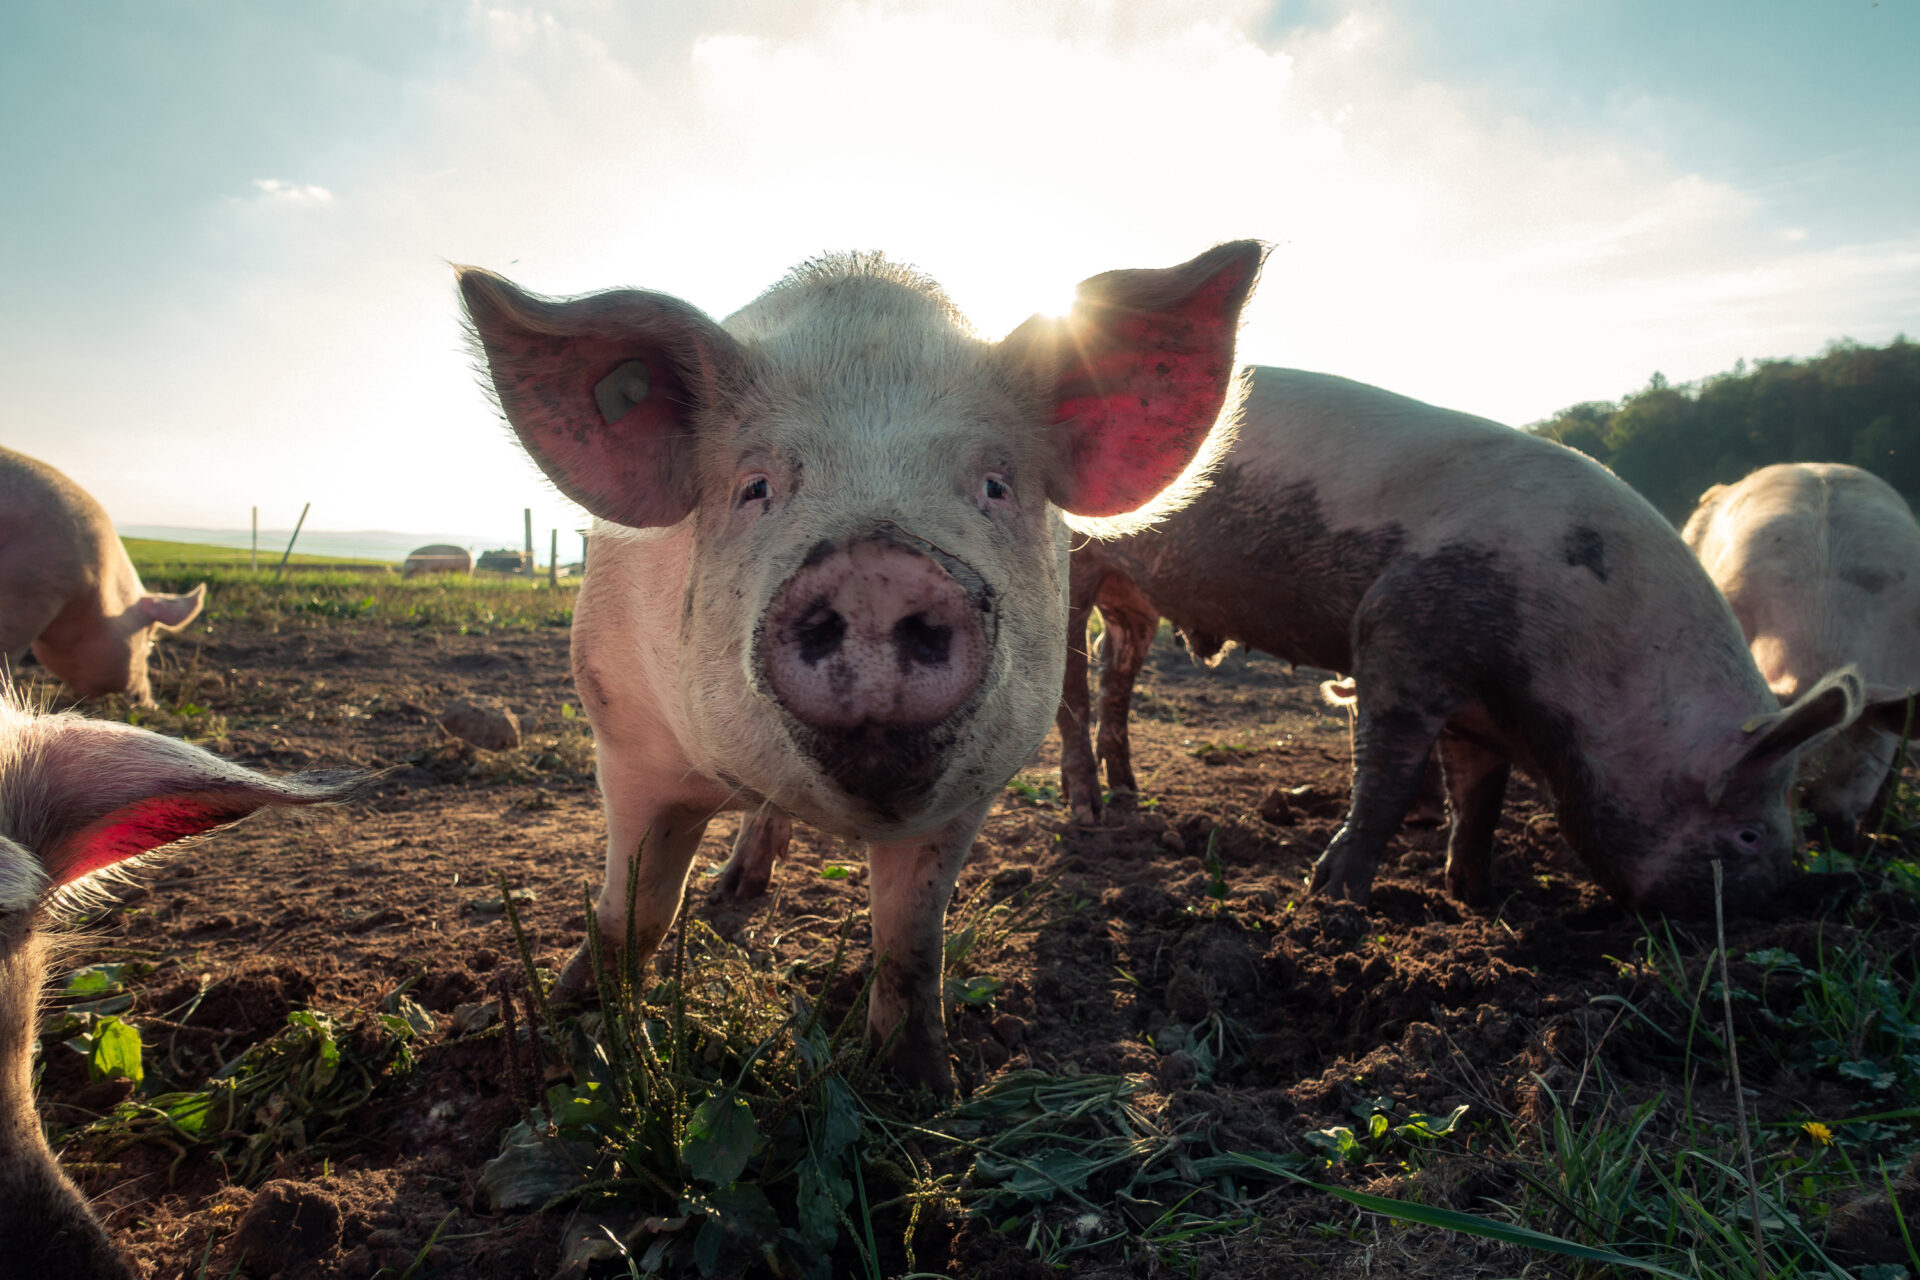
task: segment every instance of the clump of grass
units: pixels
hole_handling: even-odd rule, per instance
[[[855,918],[842,923],[824,964],[780,966],[724,941],[699,920],[682,917],[667,978],[653,980],[626,961],[602,969],[602,1008],[585,1012],[551,1008],[510,905],[530,983],[522,1014],[503,1030],[515,1081],[559,1078],[529,1105],[480,1179],[495,1207],[588,1211],[605,1230],[582,1238],[569,1262],[641,1275],[691,1268],[702,1275],[875,1276],[911,1270],[928,1218],[973,1214],[1012,1234],[1049,1262],[1106,1245],[1175,1259],[1251,1221],[1250,1200],[1305,1158],[1281,1153],[1223,1153],[1204,1132],[1173,1132],[1134,1106],[1147,1078],[1012,1071],[985,1083],[965,1102],[927,1118],[922,1104],[894,1093],[867,1042],[864,1005],[871,972],[845,1012],[830,1018],[816,992],[850,986]],[[975,894],[955,910],[947,955],[947,996],[958,1005],[986,1002],[1000,981],[978,967],[1009,939],[1047,917],[1051,887],[1030,882]],[[596,930],[589,942],[599,962],[611,956]]]
[[[58,1044],[87,1053],[92,1074],[126,1077],[136,1092],[103,1115],[64,1135],[61,1140],[107,1156],[141,1142],[172,1149],[180,1159],[199,1148],[230,1168],[229,1179],[244,1185],[259,1179],[280,1153],[315,1154],[347,1140],[346,1120],[376,1095],[407,1077],[414,1066],[413,1044],[434,1029],[431,1015],[399,991],[388,998],[382,1011],[347,1020],[318,1010],[295,1010],[281,1031],[237,1054],[196,1087],[182,1087],[171,1071],[172,1054],[157,1059],[146,1054],[137,1015],[119,1016],[131,1007],[132,997],[119,992],[124,965],[99,965],[70,976],[63,993],[96,997],[52,1011],[42,1025],[42,1044]]]

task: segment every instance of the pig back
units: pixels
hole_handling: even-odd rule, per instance
[[[1641,612],[1648,596],[1631,583],[1692,573],[1693,596],[1712,595],[1662,518],[1619,480],[1584,455],[1495,423],[1326,374],[1256,367],[1236,443],[1210,487],[1194,503],[1149,530],[1075,552],[1100,570],[1131,576],[1163,614],[1188,633],[1233,639],[1281,658],[1338,671],[1353,670],[1353,623],[1363,601],[1389,571],[1441,573],[1449,560],[1487,566],[1488,573],[1454,574],[1447,591],[1473,594],[1500,587],[1490,574],[1503,575],[1514,628],[1567,632],[1539,637],[1550,649],[1587,643],[1594,613]]]
[[[1863,469],[1841,464],[1778,464],[1755,471],[1741,481],[1709,490],[1686,526],[1685,538],[1729,601],[1770,685],[1787,697],[1835,667],[1855,662],[1867,682],[1908,688],[1920,682],[1920,646],[1914,639],[1920,618],[1920,530],[1906,501],[1891,486]]]

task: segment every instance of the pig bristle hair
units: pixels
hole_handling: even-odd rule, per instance
[[[881,251],[830,252],[811,258],[797,266],[760,296],[755,305],[787,291],[809,292],[845,281],[870,280],[899,286],[923,297],[953,328],[966,337],[978,337],[973,326],[936,281],[910,265],[889,260]]]
[[[1062,511],[1067,526],[1092,538],[1103,540],[1130,535],[1150,528],[1189,505],[1207,489],[1238,438],[1245,403],[1252,384],[1252,367],[1245,367],[1229,382],[1222,408],[1205,441],[1178,477],[1150,502],[1133,511],[1105,517],[1080,516]]]

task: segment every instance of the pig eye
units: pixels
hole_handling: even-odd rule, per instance
[[[1758,829],[1751,827],[1742,827],[1736,834],[1736,840],[1741,847],[1749,850],[1757,848],[1762,844],[1763,835]]]
[[[982,499],[987,502],[1000,502],[1012,500],[1012,489],[1005,477],[996,473],[989,473],[984,479],[982,485]]]
[[[739,505],[766,500],[771,497],[771,486],[769,478],[763,475],[756,475],[747,479],[741,487],[739,498]]]

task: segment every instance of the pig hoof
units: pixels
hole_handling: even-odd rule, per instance
[[[1309,889],[1310,895],[1349,902],[1364,908],[1370,899],[1371,877],[1352,874],[1343,868],[1330,867],[1324,859],[1315,866]]]
[[[728,899],[742,901],[765,895],[770,887],[771,867],[764,865],[748,865],[748,860],[733,858],[723,867],[713,895],[714,900]]]
[[[567,962],[549,994],[550,1003],[580,1003],[598,988],[598,976],[595,972],[590,948],[583,942]]]
[[[937,1105],[946,1105],[954,1097],[954,1085],[951,1067],[943,1044],[936,1052],[894,1053],[889,1065],[903,1092],[910,1095],[926,1092]]]

